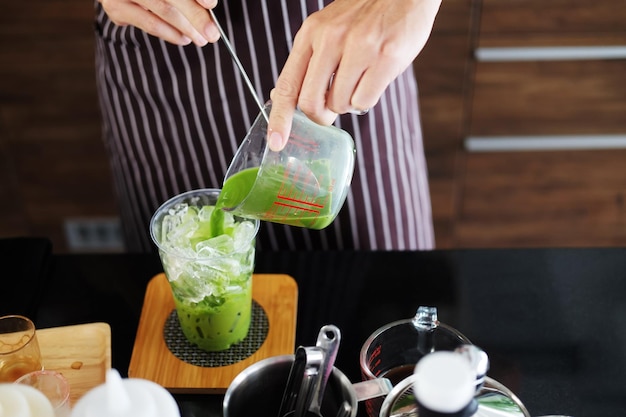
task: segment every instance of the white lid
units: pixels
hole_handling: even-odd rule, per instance
[[[21,384],[3,383],[0,386],[0,417],[54,417],[54,410],[48,398],[41,392],[33,387]]]
[[[475,394],[476,373],[464,356],[448,351],[437,351],[424,356],[418,363],[415,369],[415,381],[413,386],[415,398],[425,407],[433,411],[443,413],[456,413],[470,404]]]
[[[117,370],[113,369],[107,372],[105,383],[91,390],[80,399],[72,411],[71,417],[180,417],[180,411],[174,399],[166,389],[151,381],[136,378],[122,379]]]

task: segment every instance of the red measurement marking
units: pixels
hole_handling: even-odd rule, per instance
[[[274,202],[274,205],[293,209],[310,212],[312,213],[319,214],[320,210],[311,209],[306,207],[297,206],[292,204],[284,203],[277,201],[278,202]]]
[[[323,209],[325,205],[319,203],[311,202],[299,199],[286,196],[282,195],[277,195],[278,199],[280,199],[288,201],[306,206],[317,207],[315,208]],[[286,204],[288,203],[284,203],[282,204]]]
[[[287,143],[294,146],[303,148],[309,151],[316,151],[320,146],[312,140],[301,136],[296,135],[292,132],[290,135],[290,138]]]

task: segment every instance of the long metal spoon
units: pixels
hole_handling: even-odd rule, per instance
[[[321,367],[324,360],[324,354],[323,350],[317,347],[305,347],[301,346],[297,348],[291,368],[281,403],[279,413],[277,417],[288,417],[303,416],[310,404],[316,382],[320,376]]]
[[[332,372],[341,337],[339,329],[333,325],[327,325],[322,327],[319,333],[315,347],[299,347],[296,353],[281,405],[279,417],[321,417],[321,404],[329,377]],[[301,366],[304,361],[307,366]]]
[[[294,410],[298,394],[304,380],[307,363],[307,354],[304,347],[301,346],[297,348],[294,357],[294,361],[292,364],[286,386],[281,403],[280,409],[277,417],[283,417]]]
[[[209,9],[209,13],[217,28],[220,34],[221,38],[227,49],[230,55],[237,67],[246,85],[253,97],[256,103],[264,117],[269,124],[269,118],[265,110],[264,105],[259,98],[253,85],[242,64],[224,31],[222,27],[218,21],[212,9]]]

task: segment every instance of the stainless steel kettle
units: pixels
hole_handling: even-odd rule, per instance
[[[484,351],[473,345],[463,345],[455,349],[456,353],[465,357],[475,371],[476,376],[474,401],[477,406],[471,416],[476,417],[531,417],[528,411],[522,402],[512,391],[502,384],[486,375],[489,365],[488,358]],[[417,375],[411,375],[398,383],[386,397],[381,407],[379,417],[418,417],[419,413],[412,387],[417,380]]]

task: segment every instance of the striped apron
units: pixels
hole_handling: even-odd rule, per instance
[[[200,48],[194,45],[176,46],[151,36],[132,26],[120,27],[110,21],[96,0],[96,75],[103,125],[103,135],[111,166],[127,250],[133,252],[153,251],[149,233],[149,221],[155,210],[166,200],[182,192],[199,188],[220,188],[229,163],[257,114],[258,109],[223,44],[219,42]],[[320,231],[268,223],[261,224],[257,241],[260,250],[338,250],[345,249],[390,250],[433,249],[434,242],[428,182],[418,109],[417,88],[411,67],[392,83],[375,107],[365,116],[345,115],[338,118],[335,125],[349,132],[356,142],[356,169],[346,202],[336,220],[327,228]],[[324,6],[323,0],[221,0],[215,12],[262,99],[267,100],[292,45],[293,37],[306,16]]]

